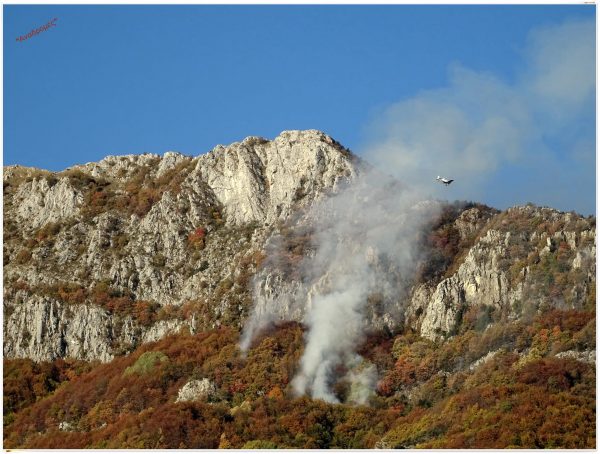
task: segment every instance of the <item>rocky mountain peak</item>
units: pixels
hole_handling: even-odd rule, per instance
[[[326,134],[315,130],[306,131],[285,131],[272,141],[257,137],[250,137],[226,147],[218,146],[209,153],[198,158],[196,170],[206,181],[223,207],[228,221],[238,224],[255,221],[270,223],[285,219],[293,209],[309,205],[327,191],[336,190],[339,182],[353,178],[358,171],[356,158]]]
[[[4,244],[5,282],[5,355],[40,359],[66,356],[107,361],[120,348],[157,338],[165,333],[183,327],[215,326],[226,320],[239,320],[250,304],[247,286],[249,278],[259,264],[265,240],[276,227],[297,212],[356,176],[360,169],[360,161],[333,139],[320,131],[283,131],[274,141],[252,136],[228,146],[218,146],[204,155],[191,157],[170,151],[163,154],[108,156],[99,162],[73,166],[61,172],[14,166],[6,168],[4,174],[5,240]],[[187,320],[181,313],[185,304],[204,307]],[[141,324],[137,312],[143,308],[150,314]],[[156,312],[160,307],[178,307],[173,309]],[[84,348],[76,339],[87,338]],[[88,334],[90,325],[99,332]]]

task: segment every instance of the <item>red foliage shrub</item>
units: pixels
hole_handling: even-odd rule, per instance
[[[400,379],[395,371],[389,371],[377,384],[377,393],[382,396],[387,397],[392,396],[397,389],[398,391],[400,384]]]
[[[5,359],[3,363],[3,407],[5,416],[31,404],[51,393],[62,383],[72,379],[90,369],[93,364],[80,361],[59,359],[53,362],[44,362],[36,363],[28,359],[15,359],[9,360]]]
[[[569,389],[581,380],[585,372],[590,370],[590,366],[572,359],[545,358],[538,360],[529,362],[520,370],[517,376],[517,382],[544,387],[551,392],[555,392]]]
[[[192,246],[196,248],[203,248],[205,244],[205,239],[207,232],[205,228],[200,227],[191,232],[188,236],[188,243]]]
[[[558,325],[561,331],[567,331],[576,332],[580,330],[591,320],[595,320],[595,311],[564,310],[554,309],[538,316],[535,321],[541,328],[551,329]]]

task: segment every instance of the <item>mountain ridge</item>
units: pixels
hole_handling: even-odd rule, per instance
[[[306,237],[302,246],[292,232],[300,226],[291,214],[300,213],[329,191],[338,192],[340,183],[352,180],[366,165],[326,134],[313,130],[284,132],[272,141],[252,136],[226,147],[218,145],[210,153],[193,158],[167,151],[162,157],[150,154],[110,157],[55,173],[16,167],[5,173],[5,356],[51,360],[56,357],[111,360],[115,354],[182,328],[195,330],[232,322],[240,327],[252,303],[248,285],[264,259],[267,239],[284,226],[297,251],[285,252],[293,263],[310,248]],[[514,305],[528,285],[526,264],[520,288],[510,288],[507,271],[499,269],[499,260],[509,261],[510,249],[522,248],[510,260],[527,261],[527,254],[554,249],[560,242],[567,242],[574,263],[587,269],[587,282],[595,273],[595,230],[583,217],[551,209],[514,206],[503,213],[520,221],[531,216],[536,224],[559,223],[552,237],[532,228],[516,237],[507,228],[489,229],[477,242],[471,241],[499,212],[477,207],[454,213],[453,225],[444,226],[454,237],[454,248],[466,249],[461,262],[455,261],[454,272],[442,280],[414,285],[406,312],[408,323],[430,339],[445,337],[456,329],[461,311],[482,304],[499,309]],[[281,288],[262,289],[277,295],[296,283],[287,281],[280,269],[263,268],[260,281]],[[182,320],[182,306],[195,304],[203,309]],[[525,248],[518,244],[532,240],[538,241],[535,248]],[[102,327],[94,333],[85,334],[86,326]],[[72,279],[65,280],[64,273],[72,268]],[[293,318],[300,322],[303,315],[300,311]],[[58,273],[47,270],[53,262]],[[585,284],[578,299],[587,293]]]
[[[395,198],[377,199],[378,192],[346,194],[371,168],[326,134],[314,130],[285,132],[272,141],[253,136],[196,158],[178,154],[117,156],[55,172],[12,166],[4,173],[4,447],[33,448],[389,448],[591,447],[595,445],[595,218],[526,204],[501,211],[474,202],[421,202],[387,216],[385,209]],[[311,329],[311,305],[330,285],[337,268],[313,266],[335,236],[318,230],[342,224],[342,272],[349,258],[371,277],[389,273],[392,277],[364,293],[365,305],[356,310],[365,331],[353,343],[351,359],[330,369],[330,400],[300,396],[295,386]],[[399,237],[378,229],[412,214],[423,217]],[[389,250],[413,244],[417,253],[400,273]],[[380,244],[362,233],[371,216],[381,216],[365,228],[389,236]],[[257,313],[265,316],[245,344],[242,336]],[[375,173],[375,185],[384,192],[395,184]],[[332,206],[336,211],[328,222],[320,223],[318,217]],[[330,319],[347,329],[340,312]]]
[[[83,333],[85,326],[102,326],[108,339],[120,338],[119,344],[136,344],[139,338],[152,339],[184,325],[176,321],[159,322],[152,332],[143,334],[129,319],[117,330],[97,305],[80,314],[82,321],[66,328],[59,320],[69,317],[49,299],[32,299],[33,313],[13,302],[27,297],[25,290],[11,288],[11,282],[19,282],[18,287],[51,286],[61,282],[66,269],[73,268],[71,288],[61,293],[93,293],[90,282],[108,281],[115,298],[124,298],[133,291],[135,300],[150,300],[158,305],[183,303],[204,296],[221,282],[228,286],[239,270],[233,265],[244,259],[246,267],[254,267],[259,254],[256,245],[263,242],[268,229],[288,216],[294,208],[308,205],[326,190],[335,190],[339,180],[356,172],[350,164],[354,158],[328,136],[318,131],[286,131],[272,141],[251,137],[227,147],[218,146],[210,153],[194,158],[168,152],[162,158],[151,154],[108,157],[98,163],[90,163],[54,173],[27,168],[12,168],[5,175],[5,249],[5,312],[12,316],[11,309],[16,308],[19,319],[5,324],[5,355],[29,356],[40,359],[63,356]],[[35,336],[17,334],[39,319],[50,320],[44,325],[61,327],[49,348],[23,350],[15,346],[31,341],[43,345],[42,334],[55,331],[39,327]],[[112,359],[106,341],[104,346],[89,354],[73,353],[81,359]],[[55,259],[57,273],[48,272],[46,254]],[[225,243],[240,232],[242,244]],[[187,325],[195,330],[197,323],[193,318]],[[230,310],[218,301],[218,311]],[[188,264],[191,256],[196,264],[193,268]],[[111,298],[100,294],[100,301]],[[15,332],[10,326],[21,326]],[[217,269],[227,263],[226,270]],[[204,280],[202,273],[211,275]],[[101,288],[99,294],[110,289]],[[81,303],[81,295],[74,296]]]

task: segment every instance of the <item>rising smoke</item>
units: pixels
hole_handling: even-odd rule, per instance
[[[295,308],[302,305],[303,321],[307,327],[306,344],[299,371],[292,384],[294,391],[299,395],[306,394],[331,402],[338,402],[332,390],[333,380],[342,373],[351,384],[350,400],[364,404],[376,381],[376,372],[373,366],[365,363],[355,351],[373,324],[377,325],[396,324],[402,320],[404,297],[413,274],[418,254],[417,240],[425,222],[429,221],[437,212],[439,204],[432,202],[424,203],[416,193],[374,170],[365,170],[353,183],[337,194],[314,205],[306,218],[314,231],[313,240],[314,252],[300,264],[302,287],[293,293],[285,293],[274,298],[258,291],[256,295],[257,305],[242,337],[242,349],[247,348],[255,332],[278,317],[284,319],[280,308]]]
[[[254,294],[255,306],[242,334],[241,347],[245,352],[257,333],[273,321],[302,319],[307,328],[305,349],[298,372],[292,383],[295,392],[335,403],[338,399],[332,390],[335,380],[343,378],[351,382],[350,402],[366,403],[377,379],[376,370],[355,352],[370,330],[401,323],[408,290],[419,258],[418,239],[424,225],[439,213],[440,205],[432,201],[445,189],[432,181],[438,173],[457,179],[452,197],[481,201],[497,171],[508,165],[519,165],[530,174],[525,180],[512,183],[531,200],[541,193],[530,182],[549,174],[558,182],[564,180],[571,184],[542,192],[546,200],[560,207],[565,193],[581,195],[582,188],[593,192],[595,140],[593,129],[593,103],[595,91],[594,21],[574,21],[533,31],[524,54],[529,60],[514,83],[508,83],[491,74],[476,72],[458,65],[451,67],[449,87],[429,91],[391,106],[377,118],[374,137],[362,153],[364,158],[397,178],[384,177],[377,170],[365,170],[345,189],[313,206],[305,219],[314,230],[313,241],[314,251],[300,265],[300,280],[287,288],[282,279],[265,285],[264,279],[278,279],[267,273],[257,275]],[[269,246],[276,255],[278,243],[276,237]],[[562,146],[563,158],[557,158],[555,146]],[[279,285],[286,290],[280,292],[264,291]],[[513,204],[527,202],[516,197]],[[571,203],[579,198],[572,194]],[[501,190],[510,194],[510,187]]]

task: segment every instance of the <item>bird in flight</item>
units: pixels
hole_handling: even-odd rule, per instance
[[[442,183],[446,185],[447,185],[451,184],[454,180],[453,179],[449,179],[443,178],[439,176],[435,179]]]

